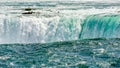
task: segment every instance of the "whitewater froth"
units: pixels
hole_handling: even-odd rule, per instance
[[[42,18],[38,17],[39,18],[35,17],[31,16],[32,17],[24,17],[26,16],[19,17],[3,16],[0,19],[1,20],[0,25],[1,26],[0,29],[1,33],[0,34],[0,43],[39,43],[48,42],[63,41],[72,40],[76,40],[78,39],[78,35],[80,31],[81,27],[80,29],[80,24],[81,20],[78,19],[80,18],[74,17],[56,17],[48,18],[40,17]]]

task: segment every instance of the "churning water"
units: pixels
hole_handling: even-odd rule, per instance
[[[3,1],[1,0],[0,5],[0,10],[1,8],[0,15],[0,67],[15,67],[36,68],[41,68],[39,67],[46,68],[119,68],[120,66],[120,53],[119,55],[120,49],[119,51],[120,45],[120,9],[120,5],[119,0],[113,1],[112,0],[106,1],[108,0],[102,1],[103,0],[97,1],[92,0],[78,1],[56,1],[58,0],[50,1],[44,1],[34,0],[26,1],[28,0],[22,1],[23,0],[19,1],[14,0],[10,1]]]

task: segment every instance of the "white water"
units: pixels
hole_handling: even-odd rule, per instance
[[[73,40],[77,40],[79,39],[79,35],[81,31],[81,26],[82,22],[86,16],[91,15],[97,14],[101,14],[108,13],[106,14],[114,13],[118,13],[119,6],[112,6],[104,8],[102,5],[98,6],[99,8],[94,7],[96,6],[92,6],[70,5],[62,5],[60,4],[54,7],[44,6],[46,7],[36,6],[30,6],[28,7],[33,8],[37,8],[34,10],[33,11],[37,13],[30,15],[25,15],[21,14],[25,11],[23,9],[27,7],[29,6],[26,6],[21,6],[23,5],[15,6],[0,6],[1,9],[4,9],[0,11],[0,41],[1,45],[3,43],[45,43],[49,42],[64,41]],[[85,8],[86,6],[87,8],[87,9]],[[32,1],[34,0],[30,0]],[[12,0],[11,2],[13,2]],[[2,0],[1,1],[2,3]],[[73,10],[74,9],[76,10]]]
[[[74,17],[63,17],[59,18],[61,17],[46,18],[28,17],[23,17],[25,16],[20,17],[2,16],[0,19],[1,23],[0,21],[0,32],[1,30],[0,37],[0,43],[31,43],[48,42],[60,41],[73,40],[78,39],[78,35],[80,32],[80,22],[81,22],[78,18]]]

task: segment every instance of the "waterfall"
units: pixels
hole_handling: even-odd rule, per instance
[[[36,17],[32,16],[28,17],[22,16],[20,17],[8,15],[2,15],[0,18],[0,43],[41,43],[61,41],[76,40],[80,38],[78,38],[81,28],[80,24],[81,22],[81,17],[70,16],[56,17],[47,18],[43,17]]]
[[[118,14],[114,15],[110,14],[112,15],[103,15],[99,14],[101,15],[92,15],[85,18],[87,19],[85,19],[83,24],[82,25],[82,29],[80,35],[80,39],[84,39],[95,38],[120,38],[120,15],[116,15]]]

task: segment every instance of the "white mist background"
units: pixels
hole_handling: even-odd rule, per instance
[[[0,0],[0,2],[34,2],[47,1],[80,1],[84,2],[88,1],[101,2],[120,2],[120,0]]]

